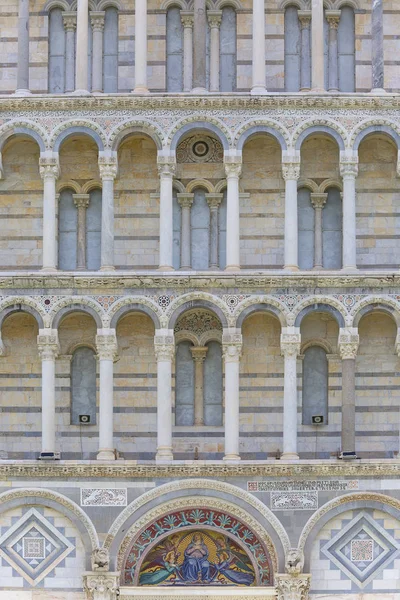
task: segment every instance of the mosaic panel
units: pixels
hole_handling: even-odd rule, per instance
[[[91,507],[98,506],[102,507],[113,506],[118,506],[123,507],[127,506],[127,488],[122,488],[81,488],[81,506]]]

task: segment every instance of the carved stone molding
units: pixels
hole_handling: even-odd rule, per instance
[[[338,346],[340,355],[342,360],[349,359],[354,359],[356,358],[359,345],[359,341],[358,328],[349,327],[347,328],[341,328],[339,333]]]
[[[308,600],[309,596],[309,591],[311,579],[311,575],[307,574],[300,575],[282,574],[277,574],[275,578],[275,582],[278,600]]]
[[[120,572],[110,572],[100,573],[96,571],[93,572],[85,572],[83,575],[83,586],[87,600],[117,600],[119,593],[119,582]]]
[[[60,349],[57,330],[49,329],[40,329],[37,338],[38,349],[39,355],[42,360],[55,360],[55,359],[59,353]]]
[[[117,353],[117,340],[115,330],[111,330],[107,332],[106,330],[100,330],[101,332],[96,335],[96,344],[98,356],[100,360],[115,360]]]

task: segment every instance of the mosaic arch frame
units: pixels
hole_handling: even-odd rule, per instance
[[[185,534],[176,544],[182,544],[184,537],[194,537],[197,533],[206,538],[222,538],[226,539],[226,546],[232,546],[233,554],[230,558],[235,573],[247,571],[239,567],[235,556],[240,550],[246,558],[248,572],[253,571],[255,579],[250,584],[231,580],[232,572],[221,571],[223,576],[217,580],[217,585],[226,585],[229,579],[236,586],[249,586],[266,587],[273,586],[274,561],[267,544],[258,533],[257,523],[254,521],[250,524],[244,519],[233,514],[222,506],[214,508],[199,498],[197,505],[184,504],[181,508],[173,507],[164,511],[138,529],[132,537],[128,535],[123,544],[124,553],[123,558],[120,562],[121,574],[121,585],[128,586],[147,586],[156,584],[140,583],[141,570],[145,560],[161,542],[167,541],[174,536],[180,536],[181,532]],[[198,584],[203,587],[216,585],[216,577],[210,582],[203,578]],[[220,577],[222,560],[219,556],[217,566],[213,563],[214,575],[217,570]],[[193,581],[185,583],[179,580],[180,585],[193,585]],[[165,550],[172,550],[172,545],[169,541]],[[229,559],[224,554],[222,558]],[[185,560],[182,555],[181,563]],[[235,576],[235,580],[240,579]]]

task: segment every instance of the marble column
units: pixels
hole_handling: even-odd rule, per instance
[[[282,162],[282,172],[285,183],[285,212],[284,235],[284,268],[288,270],[298,270],[298,220],[297,197],[297,182],[300,175],[300,167],[299,156],[294,156],[287,157],[287,162]]]
[[[173,270],[173,179],[176,168],[175,156],[171,156],[158,155],[158,169],[160,177],[160,251],[159,270],[164,271]]]
[[[93,46],[92,59],[92,92],[99,93],[103,92],[103,38],[105,14],[104,11],[90,12],[92,30],[93,32],[92,42]]]
[[[59,165],[58,154],[52,153],[49,155],[42,153],[40,159],[39,164],[40,174],[44,182],[43,201],[43,246],[42,269],[46,271],[57,271],[57,245],[56,208],[56,182],[59,176]]]
[[[115,460],[113,436],[113,364],[117,355],[117,341],[115,329],[98,329],[96,337],[96,345],[99,363],[99,451],[97,455],[97,460]]]
[[[155,331],[154,345],[157,362],[157,447],[156,462],[169,461],[173,459],[172,444],[172,362],[175,355],[174,330],[163,329],[159,329]]]
[[[371,20],[371,36],[372,58],[372,92],[379,93],[384,92],[384,58],[383,43],[384,39],[383,30],[383,0],[371,0],[372,7]]]
[[[55,360],[59,353],[58,331],[53,329],[40,329],[37,338],[38,350],[42,363],[42,436],[41,455],[52,454],[55,452]]]
[[[101,236],[101,271],[114,270],[114,181],[117,175],[118,167],[116,152],[111,156],[99,156],[99,166],[100,176],[102,180],[102,213]]]
[[[225,451],[224,460],[229,461],[236,461],[240,460],[239,445],[239,382],[240,360],[242,349],[242,337],[240,329],[226,329],[223,333],[223,353],[225,373]]]
[[[323,250],[322,227],[322,211],[326,203],[328,195],[327,193],[310,193],[311,203],[314,209],[315,222],[314,223],[314,269],[318,270],[323,268]]]
[[[242,157],[238,155],[236,156],[225,156],[224,163],[227,180],[227,216],[226,263],[226,270],[236,271],[240,269],[240,212],[239,179],[242,167]]]
[[[355,192],[356,177],[358,173],[358,160],[356,155],[340,162],[340,173],[343,179],[343,200],[342,204],[343,222],[343,269],[350,270],[354,270],[357,268],[356,261],[356,190]]]
[[[193,93],[203,93],[207,91],[206,86],[206,48],[207,28],[206,5],[206,0],[194,0],[194,17],[193,40]]]
[[[75,90],[75,34],[77,22],[77,16],[75,12],[63,12],[63,20],[66,38],[66,43],[65,50],[66,54],[65,69],[65,92],[69,93]]]
[[[89,18],[88,7],[88,0],[78,0],[77,5],[77,25],[76,48],[76,67],[75,71],[76,75],[76,81],[75,90],[77,94],[88,94],[88,22]]]
[[[178,193],[177,196],[178,202],[181,207],[181,248],[180,269],[191,269],[191,209],[194,199],[194,193]]]
[[[77,224],[77,270],[86,270],[86,212],[89,205],[90,198],[90,194],[74,194],[73,199],[74,203],[77,208],[78,215]]]
[[[339,334],[339,339],[338,343],[340,355],[342,360],[342,423],[341,448],[342,452],[355,452],[355,371],[356,359],[359,343],[359,337],[357,328],[341,328]]]
[[[18,23],[18,45],[17,82],[16,95],[24,96],[30,94],[29,83],[29,4],[29,0],[19,0]]]
[[[203,347],[191,347],[191,352],[195,367],[195,373],[194,377],[195,381],[194,398],[194,425],[204,425],[204,363],[208,350],[208,346]]]
[[[312,35],[312,42],[311,46],[312,52],[312,90],[316,92],[325,91],[324,74],[324,19],[323,0],[312,0],[312,25],[311,29]]]
[[[147,0],[135,0],[135,85],[134,92],[139,94],[148,93],[147,72]]]
[[[335,11],[331,10],[326,12],[326,16],[329,28],[328,47],[328,91],[338,91],[339,87],[338,72],[338,29],[341,11],[339,10]]]
[[[301,43],[300,66],[300,91],[310,91],[311,87],[311,46],[310,42],[311,36],[311,11],[302,11],[298,10],[298,17],[300,22],[301,32]]]
[[[300,346],[301,340],[300,329],[296,327],[283,327],[281,335],[281,352],[284,357],[284,395],[283,418],[283,451],[282,458],[290,460],[298,459],[297,438],[297,358],[300,352]]]
[[[209,10],[207,13],[208,21],[210,28],[210,92],[218,92],[220,88],[219,80],[220,76],[220,28],[222,17],[222,10]]]
[[[264,0],[253,0],[252,23],[252,85],[251,94],[266,94],[266,80],[265,57],[266,52],[265,35],[266,24],[265,23],[265,7]]]
[[[180,13],[183,26],[183,58],[184,62],[183,69],[183,92],[190,92],[192,88],[193,64],[193,29],[194,17],[192,12],[182,11]]]
[[[220,265],[219,264],[219,208],[223,197],[223,193],[208,193],[205,195],[210,211],[210,263],[209,265],[211,269],[219,269]]]

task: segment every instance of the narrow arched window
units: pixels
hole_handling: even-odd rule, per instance
[[[102,204],[102,191],[99,189],[95,189],[90,192],[90,197],[88,206],[86,212],[86,266],[88,270],[96,270],[100,269],[101,263],[101,226]]]
[[[326,352],[321,346],[310,346],[304,353],[302,387],[302,423],[305,425],[312,425],[312,416],[323,416],[325,425],[328,420],[328,362]]]
[[[65,89],[65,32],[61,8],[53,8],[49,14],[49,46],[48,79],[48,85],[49,93],[58,94],[64,93]]]
[[[192,268],[196,270],[204,270],[209,268],[209,241],[210,219],[210,210],[206,198],[206,194],[204,189],[199,188],[194,191],[194,200],[191,209],[191,252]]]
[[[342,203],[340,190],[336,188],[329,188],[328,193],[327,200],[322,212],[322,222],[323,262],[323,267],[327,269],[340,269],[342,266]]]
[[[168,92],[181,92],[183,89],[183,27],[181,22],[180,11],[179,7],[172,7],[167,10],[166,21],[166,48],[167,52],[166,71],[166,88]]]
[[[103,88],[105,93],[111,93],[118,92],[118,48],[119,22],[118,9],[114,7],[109,7],[105,9],[104,30],[104,46],[103,69]]]
[[[74,202],[73,195],[73,190],[65,189],[61,191],[59,199],[58,226],[58,265],[60,270],[75,270],[77,265],[77,209]]]
[[[207,343],[208,348],[204,363],[204,424],[211,426],[220,426],[223,422],[223,417],[222,398],[223,394],[222,383],[222,354],[221,343],[214,341]]]
[[[79,347],[73,354],[71,364],[71,424],[80,425],[80,416],[83,415],[89,416],[90,424],[96,424],[96,358],[93,349],[86,347]]]
[[[289,92],[297,92],[300,88],[300,56],[301,48],[300,25],[298,17],[298,9],[294,6],[289,6],[285,11],[284,34],[284,43],[285,53],[284,57],[285,61],[284,69],[285,77],[285,90]]]
[[[175,370],[175,421],[176,425],[194,425],[194,364],[191,351],[192,345],[190,341],[183,341],[177,344]]]
[[[314,233],[315,219],[314,210],[310,198],[310,191],[305,188],[298,189],[298,257],[300,269],[312,269],[314,265]]]
[[[236,91],[236,67],[237,63],[236,56],[237,52],[236,21],[236,12],[233,7],[227,6],[222,9],[222,15],[220,29],[220,92],[232,92]]]
[[[355,92],[355,22],[354,9],[349,6],[342,6],[338,30],[338,60],[339,82],[339,90],[343,92]]]

